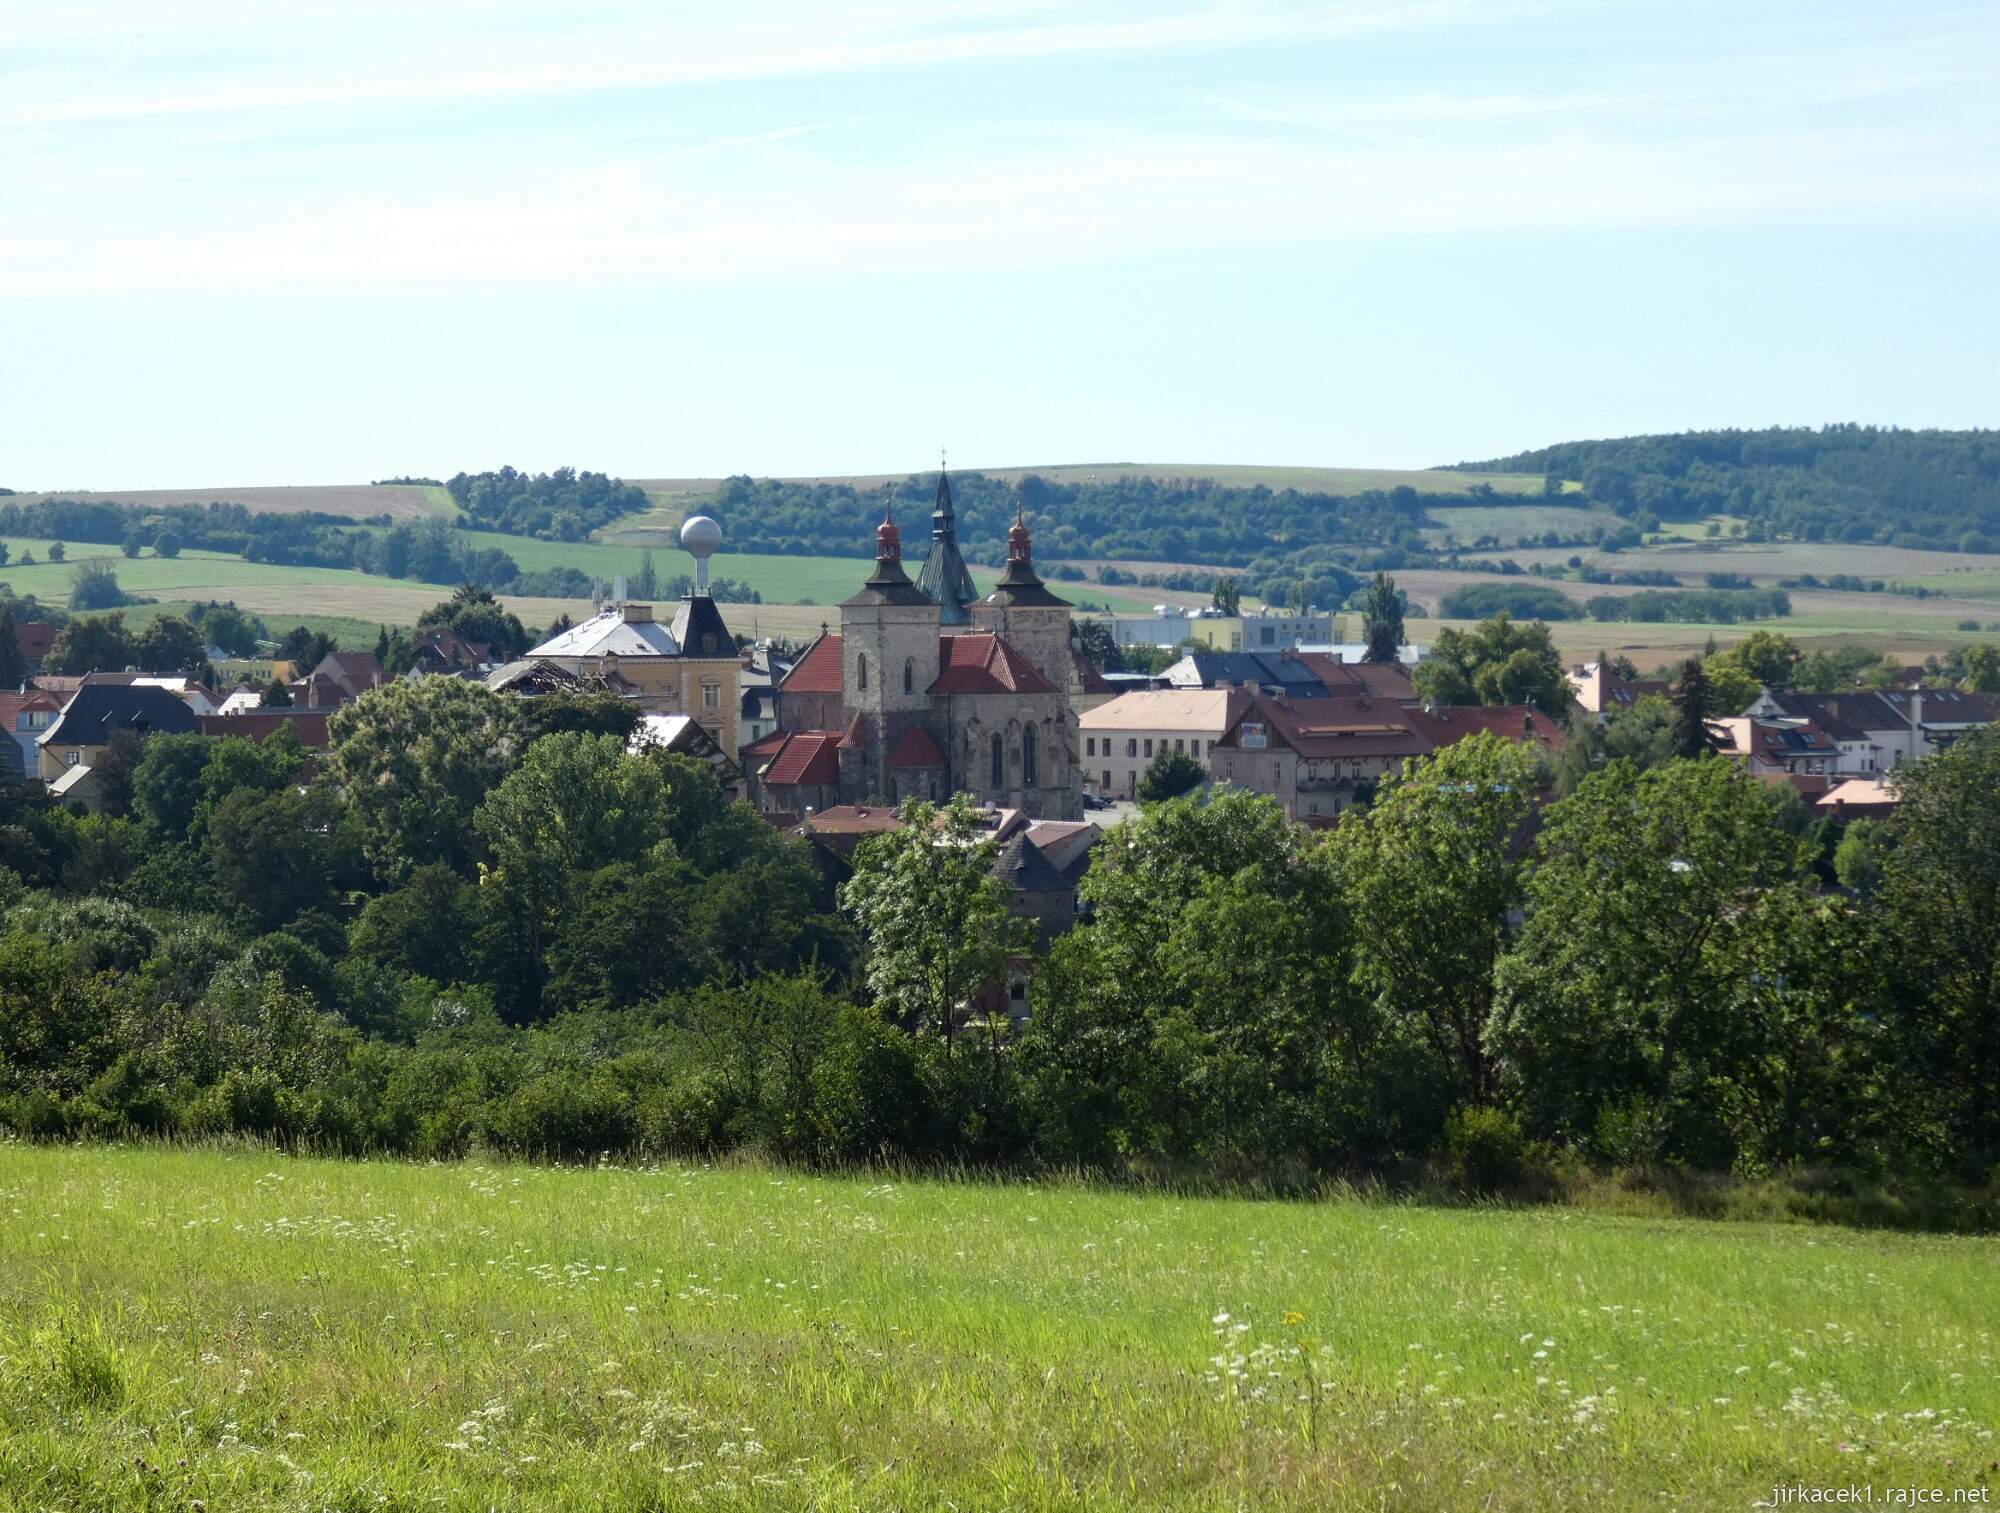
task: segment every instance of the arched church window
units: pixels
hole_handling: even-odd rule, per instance
[[[995,732],[991,739],[991,787],[997,790],[1005,788],[1004,753],[1004,745],[1001,733]]]
[[[1025,787],[1032,788],[1038,786],[1038,739],[1036,727],[1031,724],[1024,728],[1022,749],[1023,759],[1023,781]]]
[[[858,687],[865,690],[868,686],[868,671],[865,653],[860,653],[857,658],[857,673]]]
[[[907,695],[913,693],[914,685],[914,664],[912,659],[906,658],[905,666],[903,670],[903,692]]]

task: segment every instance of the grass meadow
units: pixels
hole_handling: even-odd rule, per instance
[[[1623,1219],[1557,1209],[1429,1208],[1351,1199],[1276,1202],[1144,1195],[1089,1187],[799,1175],[761,1166],[562,1169],[528,1165],[343,1163],[258,1150],[2,1146],[0,1157],[0,1503],[33,1508],[1103,1507],[1750,1508],[1780,1483],[1978,1488],[1994,1480],[2000,1252],[1993,1241],[1736,1223]]]

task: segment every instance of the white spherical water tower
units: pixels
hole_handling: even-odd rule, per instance
[[[722,531],[718,522],[704,514],[688,517],[682,526],[679,539],[684,549],[696,560],[696,594],[706,596],[709,592],[709,559],[722,545]]]

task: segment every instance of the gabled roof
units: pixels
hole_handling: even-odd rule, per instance
[[[1266,742],[1284,745],[1308,760],[1427,755],[1433,743],[1412,725],[1405,710],[1393,702],[1312,700],[1300,702],[1278,697],[1260,696],[1248,701],[1222,738],[1222,744],[1241,750],[1257,749],[1242,743],[1249,727],[1261,726]]]
[[[861,714],[857,711],[850,720],[841,736],[840,747],[844,749],[859,749],[868,745],[868,729]]]
[[[1025,834],[1068,881],[1076,883],[1088,868],[1091,852],[1102,837],[1102,830],[1093,821],[1031,821]]]
[[[527,657],[677,656],[681,647],[666,627],[649,618],[632,619],[614,605],[531,649]]]
[[[1561,750],[1565,740],[1564,726],[1555,718],[1520,705],[1490,706],[1460,705],[1456,706],[1409,707],[1405,711],[1413,728],[1435,747],[1442,748],[1479,731],[1489,731],[1510,741],[1533,741],[1550,750]]]
[[[356,695],[390,680],[379,661],[371,651],[334,651],[328,653],[312,671],[339,681]]]
[[[711,597],[707,593],[682,598],[669,633],[683,655],[691,657],[736,659],[736,645]]]
[[[65,706],[57,721],[39,738],[43,744],[89,746],[106,744],[118,730],[132,730],[144,733],[191,733],[197,730],[197,717],[185,702],[160,687],[93,683],[79,688]]]
[[[9,732],[22,728],[21,721],[26,715],[39,712],[54,715],[60,712],[61,705],[59,700],[37,689],[30,688],[24,691],[0,691],[0,729]]]
[[[1817,807],[1852,814],[1885,814],[1894,810],[1901,801],[1881,778],[1857,778],[1848,779],[1833,786],[1817,802]]]
[[[763,771],[762,780],[767,786],[832,785],[839,781],[838,744],[841,736],[834,732],[785,732],[786,739]]]
[[[929,732],[923,726],[911,726],[905,730],[888,759],[888,766],[895,768],[941,768],[946,765],[944,755]]]
[[[1048,693],[1057,691],[1025,657],[995,633],[973,632],[939,637],[939,674],[928,692],[956,694],[1021,693]]]
[[[302,747],[316,750],[325,749],[329,743],[327,711],[279,708],[198,717],[197,727],[200,734],[215,737],[239,737],[261,742],[285,728],[291,729]]]
[[[1292,654],[1293,659],[1313,672],[1330,694],[1337,696],[1365,694],[1388,699],[1406,699],[1412,697],[1414,690],[1407,668],[1398,663],[1347,662],[1326,653],[1299,651]]]
[[[895,808],[879,805],[842,805],[828,807],[803,819],[802,828],[809,832],[833,835],[863,835],[881,833],[901,829],[901,822]]]
[[[839,694],[844,692],[841,635],[823,631],[777,684],[780,693],[802,693]]]

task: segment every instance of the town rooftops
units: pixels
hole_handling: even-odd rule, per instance
[[[1074,886],[1024,831],[1017,833],[1003,845],[994,863],[994,874],[1014,889],[1025,892],[1071,892]]]
[[[609,607],[534,648],[527,655],[529,659],[544,658],[623,656],[678,656],[682,650],[668,628],[653,619],[651,605],[627,605]]]
[[[195,733],[198,718],[185,702],[160,687],[123,684],[89,683],[75,691],[58,718],[39,739],[45,745],[93,746],[107,744],[121,729],[144,733]]]
[[[1881,778],[1857,777],[1837,783],[1818,799],[1815,807],[1841,818],[1874,817],[1886,816],[1896,809],[1900,800]]]

